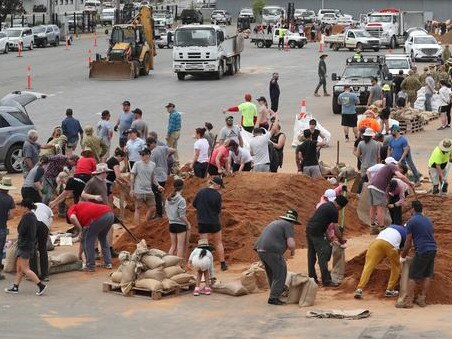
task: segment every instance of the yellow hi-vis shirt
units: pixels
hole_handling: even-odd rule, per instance
[[[258,114],[256,105],[254,103],[248,102],[242,102],[238,107],[242,115],[242,126],[247,127],[254,127],[255,123],[254,121],[254,117],[257,117]]]
[[[432,153],[429,159],[428,164],[429,167],[433,167],[436,165],[444,165],[442,167],[443,169],[449,160],[450,156],[450,152],[442,152],[438,146],[437,146]]]

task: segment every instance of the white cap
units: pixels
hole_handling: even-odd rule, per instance
[[[335,190],[331,189],[327,189],[324,193],[324,197],[328,199],[331,202],[335,200],[336,198],[336,194]]]
[[[385,164],[398,164],[398,162],[392,157],[387,157],[385,160]]]

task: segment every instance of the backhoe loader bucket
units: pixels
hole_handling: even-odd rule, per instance
[[[102,80],[128,80],[133,79],[136,77],[134,65],[132,62],[117,61],[95,60],[97,61],[92,61],[90,65],[89,78],[97,79]]]

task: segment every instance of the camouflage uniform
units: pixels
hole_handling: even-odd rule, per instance
[[[404,79],[401,85],[401,89],[405,91],[407,93],[408,99],[409,104],[410,103],[411,107],[413,107],[414,103],[416,100],[417,96],[417,92],[422,86],[422,85],[418,78],[413,74],[411,74]]]

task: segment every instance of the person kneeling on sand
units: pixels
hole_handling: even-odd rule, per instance
[[[384,294],[387,297],[394,297],[398,296],[398,292],[395,288],[399,278],[400,273],[399,248],[404,246],[406,238],[406,228],[399,225],[392,224],[378,234],[376,239],[370,245],[367,251],[365,262],[361,277],[354,295],[355,299],[361,299],[363,294],[363,289],[367,284],[373,271],[378,264],[386,257],[390,260],[391,268],[391,272],[386,291]]]
[[[213,248],[209,244],[207,239],[200,239],[198,242],[198,246],[194,249],[190,255],[189,260],[189,266],[196,270],[197,274],[196,286],[193,295],[198,296],[201,294],[210,295],[212,291],[210,287],[210,280],[214,274],[213,257],[212,252]],[[205,281],[205,285],[202,289],[200,286],[203,275]]]
[[[282,305],[285,303],[279,299],[284,290],[287,273],[287,267],[284,254],[288,248],[292,257],[295,253],[294,224],[301,224],[298,220],[298,213],[294,210],[288,210],[284,216],[280,216],[279,219],[272,222],[264,229],[255,244],[254,248],[263,264],[266,272],[270,288],[270,295],[268,300],[268,304],[277,305]]]

